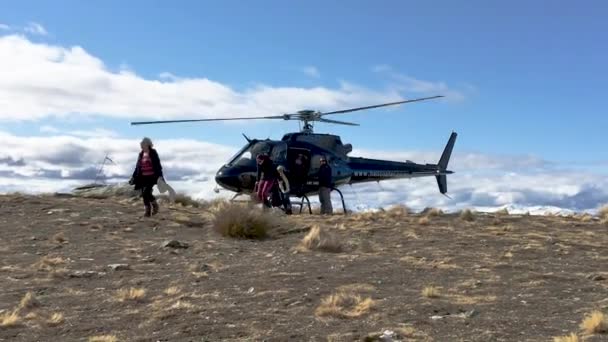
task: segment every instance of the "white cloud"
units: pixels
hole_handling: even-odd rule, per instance
[[[35,22],[30,22],[23,28],[24,32],[36,35],[40,35],[44,36],[48,35],[48,33],[44,27],[40,24]]]
[[[427,207],[440,207],[446,210],[456,210],[469,207],[486,210],[507,207],[521,211],[534,210],[542,212],[546,210],[561,210],[592,211],[608,200],[608,181],[605,175],[559,168],[555,164],[531,156],[492,156],[455,151],[449,167],[457,173],[448,176],[449,199],[439,194],[434,177],[389,181],[342,187],[349,209],[383,207],[403,203],[417,210]],[[44,137],[29,137],[17,136],[0,131],[0,146],[4,146],[0,153],[0,192],[13,191],[38,192],[45,191],[67,191],[79,184],[93,182],[99,166],[106,154],[115,162],[104,167],[104,175],[111,180],[125,182],[132,172],[139,148],[139,141],[118,136],[108,137],[103,136],[87,137],[74,136],[74,132]],[[225,146],[191,139],[168,139],[153,141],[160,154],[168,181],[178,189],[196,197],[210,199],[218,196],[212,190],[217,186],[214,180],[215,173],[238,148]],[[356,150],[351,155],[399,160],[411,159],[416,162],[436,162],[441,151],[415,152],[390,152],[367,150]],[[225,197],[232,195],[228,191],[219,193]],[[337,193],[333,199],[338,207]]]
[[[167,72],[160,74],[160,79],[146,79],[130,71],[121,70],[117,72],[112,71],[99,59],[78,46],[66,47],[33,42],[20,35],[0,36],[0,121],[35,120],[51,116],[66,118],[74,114],[83,115],[155,120],[190,117],[222,117],[238,115],[253,116],[288,113],[304,109],[331,110],[401,100],[405,94],[397,86],[377,90],[342,82],[337,88],[317,87],[306,88],[288,87],[273,87],[261,84],[239,91],[221,83],[204,78],[178,77]]]
[[[320,78],[320,73],[318,69],[316,67],[312,66],[306,66],[301,69],[302,72],[311,77],[316,78]]]
[[[382,72],[388,72],[393,70],[391,66],[386,64],[379,64],[373,66],[372,69],[373,72],[381,73]]]
[[[8,25],[0,23],[0,30],[7,30],[5,31],[11,30],[11,27]]]

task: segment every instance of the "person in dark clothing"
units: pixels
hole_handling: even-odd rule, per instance
[[[304,155],[300,153],[293,162],[290,170],[292,190],[292,193],[296,195],[296,196],[300,196],[304,194],[304,187],[307,181],[308,173],[308,165],[307,159]]]
[[[278,177],[278,173],[275,166],[273,162],[267,154],[261,154],[256,157],[257,163],[257,179],[255,187],[256,197],[259,202],[264,204],[265,206],[270,207],[270,202],[268,202],[268,197],[273,187],[277,181]]]
[[[325,157],[320,157],[319,180],[319,200],[321,204],[321,213],[322,215],[326,214],[331,215],[333,211],[331,200],[331,189],[333,188],[332,175],[332,171],[330,166],[329,166]]]
[[[159,207],[156,199],[153,194],[153,188],[157,183],[159,177],[163,177],[162,167],[158,153],[153,147],[152,141],[146,137],[140,143],[141,148],[133,174],[129,182],[130,185],[135,185],[135,190],[141,190],[145,210],[144,214],[145,218],[158,213]]]

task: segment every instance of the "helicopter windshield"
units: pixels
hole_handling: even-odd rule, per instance
[[[250,143],[240,149],[229,161],[227,165],[231,165],[235,163],[239,162],[242,160],[250,160],[252,156],[251,151],[252,144]]]

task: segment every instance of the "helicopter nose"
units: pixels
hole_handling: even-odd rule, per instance
[[[240,187],[239,184],[238,175],[233,172],[229,168],[223,167],[216,173],[215,179],[218,184],[225,188],[235,191]]]

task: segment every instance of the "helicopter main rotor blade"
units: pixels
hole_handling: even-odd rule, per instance
[[[216,121],[221,121],[244,120],[249,120],[272,119],[282,119],[289,120],[290,118],[289,116],[281,115],[279,116],[252,117],[228,118],[223,118],[201,119],[195,119],[175,120],[153,121],[135,122],[131,122],[131,125],[160,124],[171,123],[199,122]]]
[[[445,96],[439,95],[438,96],[428,97],[401,101],[382,104],[362,107],[355,108],[343,110],[334,111],[325,113],[320,113],[321,116],[332,114],[340,114],[352,112],[362,110],[375,108],[394,105],[402,104],[406,103],[415,102],[432,99],[444,97]]]
[[[328,119],[322,118],[320,118],[315,121],[330,123],[354,126],[359,126],[359,124],[355,123],[346,122],[342,121]]]

